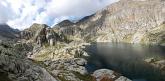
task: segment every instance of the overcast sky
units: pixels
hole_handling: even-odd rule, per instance
[[[73,20],[77,20],[89,15],[93,14],[100,9],[101,9],[110,4],[119,1],[117,0],[0,0],[0,24],[7,24],[12,27],[14,28],[23,29],[27,28],[34,23],[46,24],[50,26],[52,26],[61,21],[67,19]]]

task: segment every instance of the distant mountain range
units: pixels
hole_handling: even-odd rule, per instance
[[[0,25],[0,40],[9,40],[14,39],[19,37],[19,30],[15,29],[12,28],[7,25]]]

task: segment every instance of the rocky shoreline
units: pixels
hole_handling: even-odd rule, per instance
[[[87,62],[85,59],[81,58],[75,58],[73,54],[73,58],[63,59],[64,58],[55,59],[51,59],[42,61],[38,61],[33,59],[31,60],[28,58],[27,58],[26,54],[33,50],[31,49],[27,50],[27,48],[32,48],[30,45],[18,43],[18,44],[13,45],[13,43],[9,43],[1,42],[0,47],[1,45],[0,54],[0,63],[1,69],[0,67],[0,72],[5,73],[7,73],[7,78],[12,81],[105,81],[110,80],[113,78],[112,75],[108,75],[103,72],[98,70],[99,71],[94,72],[94,74],[89,74],[85,66],[86,66]],[[115,79],[111,81],[129,81],[131,80],[127,79],[119,77],[119,79]],[[100,72],[103,74],[99,75],[101,80],[97,80],[98,76],[97,77],[98,73],[96,72]],[[84,44],[80,44],[82,45],[80,47],[84,48]],[[74,48],[75,50],[81,48]],[[24,52],[20,51],[21,48]],[[106,78],[106,80],[103,79]],[[108,71],[110,70],[105,70]],[[76,52],[75,54],[77,54]],[[82,54],[84,54],[83,52]],[[6,51],[7,50],[9,51]],[[106,75],[108,76],[105,76]]]
[[[159,69],[163,72],[165,72],[165,60],[159,60],[155,58],[150,58],[143,60],[147,63],[148,63],[154,67]]]

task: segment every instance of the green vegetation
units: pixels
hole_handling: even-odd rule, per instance
[[[0,81],[13,81],[11,80],[6,76],[8,76],[7,73],[0,72]]]
[[[82,81],[96,81],[94,80],[94,77],[92,77],[91,75],[83,75],[77,72],[71,71],[71,72],[69,71],[69,73],[68,72],[63,72],[62,76],[58,76],[58,77],[61,81],[71,81],[71,80],[66,80],[65,76],[64,76],[66,74],[66,75],[70,73],[71,74],[73,73],[76,77],[75,78],[79,78],[80,80],[82,80]],[[63,75],[64,74],[64,75]]]
[[[94,78],[90,75],[89,74],[83,75],[77,72],[73,72],[75,71],[71,72],[74,74],[80,79],[84,81],[94,81]]]

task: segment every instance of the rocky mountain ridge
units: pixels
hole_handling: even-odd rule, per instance
[[[118,42],[133,43],[152,44],[164,44],[165,36],[165,32],[164,34],[165,28],[164,24],[165,22],[165,1],[163,0],[122,0],[118,2],[117,2],[98,12],[94,15],[88,17],[76,23],[72,23],[66,20],[55,26],[54,25],[54,29],[59,31],[70,37],[83,39],[87,41],[88,42]]]
[[[68,20],[65,20],[51,28],[50,29],[57,34],[58,39],[62,39],[68,41],[74,41],[74,40],[78,41],[83,40],[87,42],[117,42],[132,43],[151,44],[155,44],[164,45],[165,43],[165,1],[163,0],[142,0],[144,1],[138,0],[122,0],[118,2],[113,4],[102,10],[97,12],[96,14],[86,17],[79,21],[75,23],[72,22]],[[35,26],[35,24],[31,26]],[[59,38],[60,36],[61,34],[61,38]],[[36,30],[38,29],[33,29]]]

